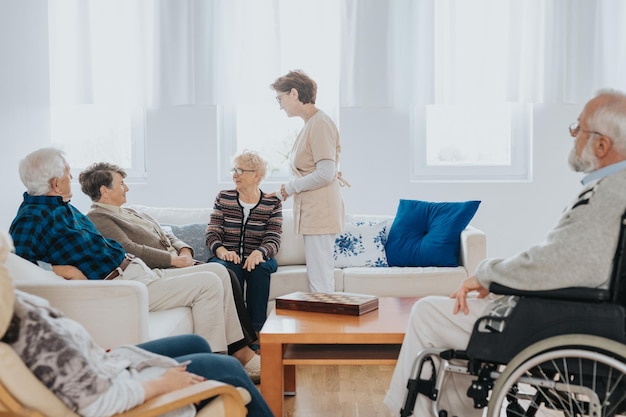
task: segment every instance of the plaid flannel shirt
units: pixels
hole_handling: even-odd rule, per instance
[[[20,206],[17,214],[10,227],[9,231],[14,241],[16,254],[34,263],[41,261],[54,265],[73,265],[82,271],[88,279],[102,279],[121,264],[126,252],[121,245],[115,241],[102,236],[88,217],[58,196],[31,196],[24,192],[24,201]]]

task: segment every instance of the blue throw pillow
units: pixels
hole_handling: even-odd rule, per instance
[[[460,244],[460,233],[469,223],[478,209],[480,201],[454,202],[430,202],[415,200],[401,200],[394,221],[389,231],[388,238],[385,248],[389,266],[402,266],[425,267],[429,266],[446,267],[458,267]]]

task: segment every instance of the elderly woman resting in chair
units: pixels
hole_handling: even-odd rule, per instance
[[[250,416],[273,416],[270,410],[238,361],[226,355],[213,354],[205,340],[195,335],[180,336],[157,340],[137,346],[124,346],[108,351],[97,346],[83,327],[51,307],[44,299],[13,289],[12,282],[3,264],[11,247],[10,239],[0,231],[0,369],[0,414],[8,409],[10,414],[39,416],[46,415],[72,415],[70,410],[82,416],[107,417],[130,410],[132,415],[160,415],[170,411],[179,416],[198,416],[221,415],[214,413],[213,403],[221,402],[228,415],[247,415],[243,397],[249,400],[247,411]],[[220,396],[220,401],[210,401],[214,396]],[[239,391],[233,387],[243,387],[247,392]],[[37,397],[41,392],[49,398]]]

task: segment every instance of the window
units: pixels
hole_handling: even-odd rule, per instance
[[[317,82],[318,88],[316,105],[337,122],[339,91],[341,36],[340,17],[341,2],[333,0],[298,1],[278,0],[271,2],[227,2],[231,6],[221,18],[225,38],[238,47],[222,45],[220,64],[230,67],[229,78],[234,73],[242,75],[226,88],[219,107],[218,135],[220,162],[218,179],[226,183],[232,183],[232,178],[229,172],[233,156],[245,149],[256,150],[267,160],[270,166],[265,182],[283,182],[290,177],[288,162],[293,143],[304,122],[298,117],[287,117],[275,100],[275,93],[269,86],[278,77],[294,69],[301,69]],[[234,8],[238,4],[246,4],[245,8]],[[241,68],[249,68],[249,71],[241,72]]]
[[[221,119],[219,136],[223,142],[221,157],[224,167],[221,171],[223,175],[219,177],[225,181],[231,181],[229,170],[232,156],[244,149],[249,149],[257,151],[268,161],[269,167],[267,179],[281,182],[287,180],[290,176],[288,163],[291,150],[296,137],[303,124],[301,118],[288,118],[282,111],[278,111],[276,106],[242,106],[221,107]],[[236,141],[226,141],[222,139],[235,136]]]
[[[504,103],[500,104],[478,104],[472,105],[430,105],[413,111],[411,134],[414,139],[413,158],[413,180],[429,182],[448,181],[526,181],[531,179],[532,105]]]
[[[74,177],[89,164],[102,161],[115,163],[125,169],[129,178],[135,181],[146,180],[144,111],[137,109],[91,105],[58,105],[51,108],[51,130],[52,144],[65,152],[72,168],[72,173]]]
[[[423,20],[410,22],[411,30],[419,40],[412,45],[416,55],[415,73],[419,74],[413,90],[411,128],[413,148],[412,181],[531,181],[532,109],[529,85],[543,85],[535,78],[542,72],[536,69],[544,67],[543,50],[537,46],[546,43],[533,28],[540,24],[541,6],[518,1],[478,0],[470,2],[454,0],[428,2],[429,7],[420,8],[417,15]]]
[[[74,176],[89,164],[102,161],[115,163],[124,168],[132,180],[146,180],[145,148],[145,107],[143,99],[143,78],[140,74],[143,67],[142,40],[140,31],[145,13],[139,3],[120,0],[96,2],[49,0],[50,76],[50,117],[51,143],[65,152]]]

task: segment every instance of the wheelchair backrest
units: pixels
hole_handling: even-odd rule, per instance
[[[626,228],[626,211],[621,219],[621,228],[613,263],[613,267],[610,286],[612,302],[626,307]]]

